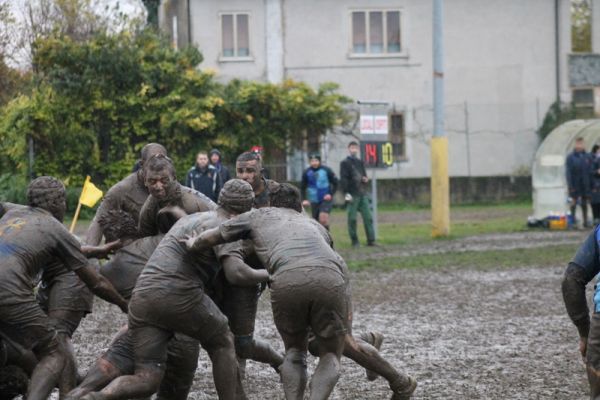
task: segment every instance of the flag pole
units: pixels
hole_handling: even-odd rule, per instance
[[[90,176],[88,174],[85,181],[82,189],[82,193],[80,195],[77,208],[69,230],[70,233],[73,233],[74,229],[80,213],[81,207],[82,206],[81,199],[83,192],[85,189],[87,185],[90,180]]]

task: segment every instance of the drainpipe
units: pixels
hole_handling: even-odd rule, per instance
[[[187,39],[187,45],[190,46],[192,45],[192,33],[191,14],[191,10],[190,6],[191,0],[187,0],[187,37],[188,41]]]
[[[556,101],[560,104],[561,100],[560,93],[560,41],[559,43],[560,38],[560,34],[559,30],[560,26],[559,21],[559,0],[555,0],[554,4],[555,12],[555,66],[556,74],[555,78],[556,82]]]

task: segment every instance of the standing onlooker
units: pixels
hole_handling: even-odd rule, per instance
[[[221,188],[219,174],[215,167],[209,164],[208,154],[205,152],[199,152],[196,159],[196,163],[187,173],[185,185],[202,193],[215,202],[216,202]]]
[[[220,187],[222,188],[227,181],[231,179],[230,173],[226,167],[222,163],[221,156],[221,152],[217,149],[212,149],[209,154],[210,163],[217,171],[219,175],[220,181]]]
[[[591,179],[591,204],[593,216],[593,222],[595,226],[600,223],[600,145],[594,145],[591,154],[592,158]]]
[[[375,245],[375,237],[372,216],[370,208],[369,199],[367,196],[367,184],[370,180],[367,176],[363,161],[358,158],[359,146],[357,142],[351,141],[348,146],[349,156],[340,163],[340,171],[341,185],[346,199],[349,203],[347,207],[348,217],[348,231],[354,248],[359,246],[356,226],[357,220],[357,211],[361,213],[367,238],[367,244],[371,246]]]
[[[303,206],[311,205],[312,216],[327,229],[329,230],[329,215],[331,211],[333,202],[332,196],[336,192],[338,181],[333,171],[328,167],[321,164],[321,157],[319,153],[312,153],[309,157],[310,167],[305,170],[302,176],[301,192],[304,197]]]
[[[584,139],[580,137],[576,139],[573,152],[567,157],[566,166],[566,176],[568,185],[569,195],[571,199],[571,213],[575,222],[576,220],[575,216],[577,204],[581,205],[584,227],[589,227],[587,215],[587,204],[590,193],[590,177],[591,159],[585,151]]]

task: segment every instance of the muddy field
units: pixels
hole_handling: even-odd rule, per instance
[[[563,265],[480,271],[460,269],[430,270],[400,270],[393,272],[364,272],[353,274],[355,317],[354,332],[377,329],[387,335],[381,352],[397,367],[416,377],[420,385],[415,395],[416,399],[585,399],[587,391],[583,365],[578,355],[576,331],[566,316],[559,289]],[[74,339],[82,369],[86,369],[106,346],[111,335],[125,319],[116,308],[97,299],[95,313],[86,319]],[[332,399],[387,399],[391,394],[382,378],[374,382],[366,382],[364,371],[345,358],[343,362],[343,373]],[[248,362],[246,390],[251,399],[283,399],[281,387],[271,368]],[[192,399],[216,399],[209,362],[205,352],[199,361]],[[273,323],[267,296],[261,300],[257,334],[281,348]],[[310,369],[314,368],[314,359],[310,357]]]

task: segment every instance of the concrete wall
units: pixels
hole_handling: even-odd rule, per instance
[[[404,112],[408,159],[379,174],[383,179],[425,177],[430,175],[429,141],[432,128],[432,10],[430,0],[190,0],[192,42],[199,46],[205,58],[201,68],[215,68],[223,81],[235,78],[277,81],[278,72],[267,66],[277,64],[282,56],[284,77],[305,81],[315,86],[326,81],[338,82],[344,94],[358,100],[382,100],[390,103],[389,111]],[[445,4],[446,127],[450,144],[450,176],[514,175],[529,170],[538,142],[536,132],[549,106],[556,98],[555,9],[553,0],[447,0]],[[351,57],[351,10],[366,9],[400,9],[403,15],[402,26],[403,45],[406,50],[400,57]],[[220,12],[242,11],[250,13],[251,59],[237,62],[220,60]],[[568,0],[559,0],[561,48],[561,73],[563,97],[569,95],[567,53],[570,49],[570,26]],[[337,170],[351,137],[330,134],[325,144],[328,164]],[[282,55],[273,34],[283,41]],[[272,19],[281,9],[281,23]]]

